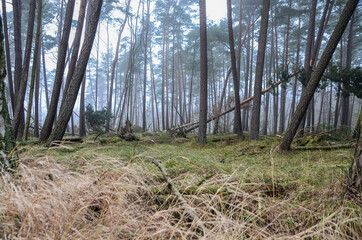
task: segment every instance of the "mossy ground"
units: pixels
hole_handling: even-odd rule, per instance
[[[362,210],[354,201],[343,198],[344,184],[355,149],[315,150],[294,150],[281,154],[274,150],[280,139],[270,136],[262,136],[259,141],[238,140],[235,135],[227,135],[209,136],[208,144],[201,146],[196,141],[196,136],[190,135],[186,138],[171,138],[165,133],[138,135],[138,141],[130,142],[123,141],[112,135],[104,135],[94,141],[94,136],[86,137],[82,143],[63,144],[59,146],[48,148],[32,143],[20,147],[21,162],[29,164],[36,159],[50,158],[69,172],[73,172],[98,178],[106,174],[114,176],[120,174],[120,168],[140,172],[139,181],[145,183],[149,192],[152,209],[161,204],[159,210],[173,209],[171,225],[177,230],[170,235],[159,235],[160,238],[176,237],[181,238],[199,237],[199,233],[190,234],[190,226],[178,225],[176,220],[183,222],[179,212],[175,215],[176,201],[169,202],[164,199],[171,195],[158,169],[152,162],[153,157],[158,159],[181,192],[186,195],[191,205],[197,209],[202,219],[215,234],[212,238],[218,237],[236,239],[238,235],[229,234],[227,229],[216,228],[208,216],[218,211],[224,222],[231,221],[228,226],[248,238],[256,239],[286,237],[310,239],[320,239],[334,237],[345,239],[352,239],[362,233]],[[151,235],[139,232],[129,238],[147,238],[162,230],[156,227],[152,230],[147,230]],[[241,208],[237,203],[242,198],[244,203],[248,197],[240,197],[241,193],[252,196],[250,202]],[[252,233],[253,226],[264,230],[258,233]],[[207,205],[202,199],[208,196]],[[213,203],[215,198],[219,199],[217,203]],[[202,210],[206,205],[208,210]]]

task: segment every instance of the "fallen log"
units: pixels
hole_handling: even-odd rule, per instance
[[[156,165],[158,167],[167,183],[169,187],[178,200],[181,204],[184,209],[189,216],[197,225],[202,231],[204,236],[206,235],[207,228],[205,227],[203,223],[197,215],[195,211],[193,209],[187,202],[176,187],[172,181],[170,177],[168,177],[166,172],[162,165],[156,160],[158,159],[153,158],[152,163]]]
[[[190,123],[179,126],[175,128],[170,129],[171,132],[174,132],[179,130],[180,129],[185,128],[189,128],[184,132],[189,132],[199,127],[199,121],[195,121],[195,122]],[[214,120],[231,112],[235,110],[235,106],[234,106],[219,114],[213,115],[212,115],[207,119],[207,123],[208,123]],[[268,92],[275,87],[279,85],[283,82],[283,80],[279,80],[279,81],[274,83],[274,84],[263,90],[261,94],[263,95]],[[252,96],[240,102],[240,104],[241,106],[246,104],[250,102],[254,99],[254,96]],[[293,73],[289,75],[288,79],[296,75],[296,73]]]
[[[322,146],[297,146],[291,149],[298,150],[330,150],[339,149],[352,148],[353,146],[354,145],[349,143],[347,144],[338,145]]]

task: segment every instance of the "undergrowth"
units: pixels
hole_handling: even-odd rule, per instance
[[[196,144],[195,135],[188,139],[168,138],[164,133],[154,135],[139,136],[138,142],[114,141],[114,138],[103,137],[102,141],[94,141],[94,137],[87,137],[83,143],[64,144],[48,149],[34,144],[22,146],[18,168],[14,175],[2,175],[0,183],[0,236],[4,239],[193,239],[201,238],[210,239],[358,239],[362,234],[362,210],[354,201],[343,198],[344,183],[353,154],[353,149],[302,151],[292,151],[282,155],[272,150],[279,140],[273,137],[265,137],[256,142],[238,141],[234,135],[212,136],[206,147]],[[171,191],[156,166],[152,164],[152,158],[157,158],[164,167],[187,202],[192,207],[207,229],[206,235],[199,231]]]

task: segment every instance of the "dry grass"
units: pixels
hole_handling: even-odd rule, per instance
[[[223,145],[218,151],[216,145],[201,149],[191,142],[184,144],[176,151],[178,145],[137,145],[122,143],[116,144],[117,150],[111,150],[113,146],[95,146],[87,143],[74,152],[64,154],[63,150],[25,149],[15,176],[3,175],[0,184],[0,236],[4,239],[196,239],[200,238],[211,239],[358,239],[362,234],[362,209],[351,201],[341,198],[343,178],[333,169],[334,177],[318,186],[312,171],[319,170],[304,162],[303,169],[299,169],[294,160],[290,158],[291,166],[282,172],[281,162],[286,160],[270,152],[268,143],[259,143],[266,145],[266,151],[261,151],[259,146],[249,142],[249,153],[244,149],[246,144],[231,144],[232,149],[243,148],[244,152],[252,156],[258,167],[254,169],[246,156],[242,155],[237,165],[237,160],[227,155],[227,146]],[[189,204],[196,212],[208,230],[205,236],[197,229],[196,224],[191,221],[173,195],[168,192],[166,184],[155,166],[150,163],[148,156],[159,157]],[[305,175],[310,175],[292,179],[292,166]],[[229,163],[226,167],[220,163],[220,156],[224,156]],[[256,155],[267,160],[264,167],[256,157]],[[190,157],[200,152],[196,157],[201,161],[195,161]],[[200,169],[194,169],[199,167],[204,167],[204,174],[200,174]],[[169,155],[165,153],[166,149],[174,152]],[[323,161],[320,165],[325,166],[328,162]],[[204,161],[204,156],[209,162]]]

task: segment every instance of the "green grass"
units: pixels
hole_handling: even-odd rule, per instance
[[[117,224],[131,224],[138,219],[139,225],[135,233],[121,233],[127,238],[147,239],[152,237],[167,238],[185,238],[200,237],[199,233],[192,230],[183,217],[183,212],[168,189],[158,169],[152,162],[153,158],[157,158],[182,194],[184,194],[189,204],[194,207],[211,232],[210,239],[240,239],[240,236],[257,239],[272,238],[331,239],[329,238],[352,239],[362,233],[362,209],[352,200],[343,199],[344,184],[354,153],[354,149],[316,150],[295,150],[281,154],[275,151],[275,147],[281,140],[270,136],[261,137],[260,141],[240,141],[233,135],[209,136],[209,142],[204,146],[197,144],[195,135],[189,135],[189,139],[171,138],[165,133],[138,135],[139,141],[131,142],[120,141],[113,136],[102,136],[95,142],[93,136],[85,138],[83,143],[64,144],[58,147],[47,148],[33,143],[20,146],[20,162],[28,167],[30,172],[35,171],[34,176],[38,175],[39,161],[50,161],[48,169],[61,168],[64,175],[71,179],[79,173],[79,182],[91,180],[98,185],[106,188],[105,197],[109,191],[109,209],[118,207],[117,214],[129,214],[117,217],[126,219],[117,221]],[[74,226],[82,237],[98,238],[103,230],[108,237],[115,237],[113,230],[115,224],[105,216],[102,222],[97,222],[94,232],[89,226]],[[0,207],[5,222],[10,226],[14,222],[7,217],[21,210],[8,211],[9,206]],[[84,192],[85,199],[93,199],[89,204],[100,201]],[[20,219],[16,225],[27,226],[26,220]],[[138,214],[144,214],[144,223],[140,219]],[[60,186],[68,183],[59,179]],[[236,233],[230,233],[229,226],[234,229]],[[74,237],[74,233],[70,231],[67,236]],[[21,178],[27,175],[20,170]],[[127,207],[117,206],[123,202]],[[43,180],[46,187],[48,180]],[[130,205],[136,209],[130,210]],[[2,199],[7,199],[5,194]]]

